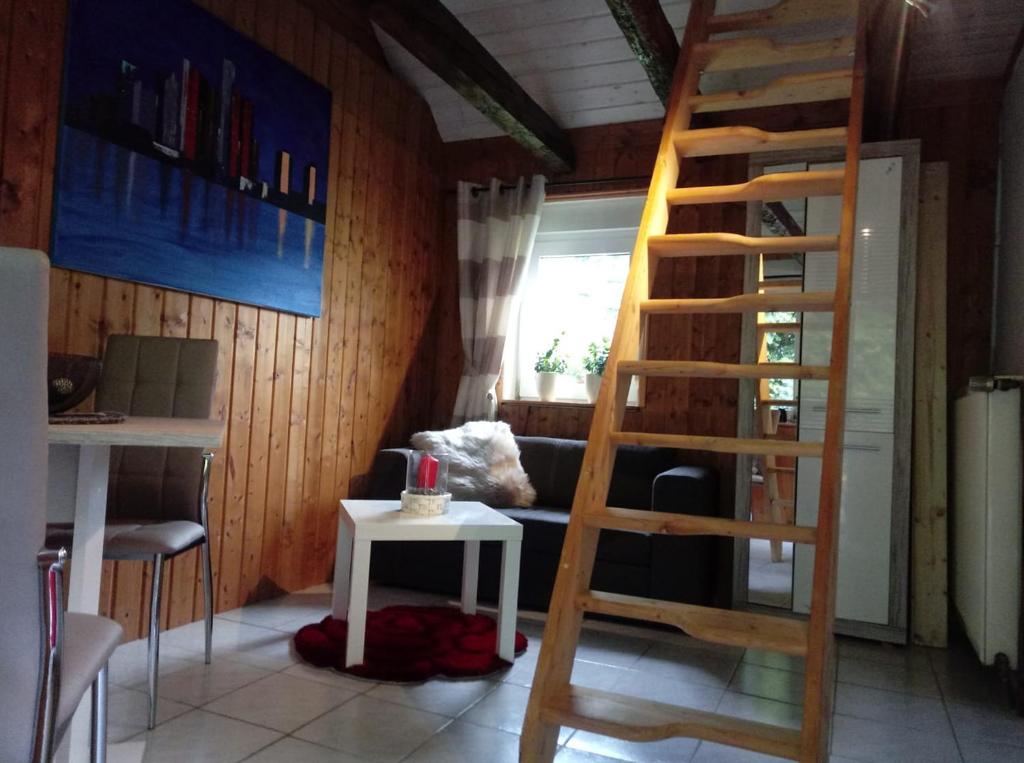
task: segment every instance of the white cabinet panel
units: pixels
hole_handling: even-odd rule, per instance
[[[840,518],[837,612],[839,618],[886,625],[889,621],[890,546],[892,528],[893,434],[846,431]],[[817,520],[821,467],[820,459],[800,459],[798,472],[796,521],[801,525],[814,525]],[[795,550],[793,611],[809,613],[814,555],[813,547],[798,545]],[[821,441],[825,433],[820,429],[811,429],[801,424],[800,440]]]
[[[895,385],[895,355],[897,323],[902,167],[902,160],[898,157],[861,160],[851,314],[852,325],[847,398],[851,408],[847,428],[862,426],[869,431],[893,431],[892,407]],[[802,363],[827,366],[830,358],[832,319],[831,313],[808,313],[803,316]],[[835,234],[842,202],[836,197],[808,199],[807,234]],[[834,289],[837,263],[836,253],[806,255],[805,291],[829,291]],[[801,399],[819,403],[827,398],[827,382],[812,382],[801,384]],[[809,167],[814,170],[840,168],[843,164],[814,164]]]

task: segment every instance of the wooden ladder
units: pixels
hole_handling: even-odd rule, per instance
[[[834,685],[834,623],[838,526],[857,180],[864,93],[864,19],[855,0],[784,0],[765,10],[714,16],[712,0],[694,0],[684,34],[665,126],[642,218],[573,505],[522,733],[520,759],[525,763],[552,761],[561,725],[632,741],[692,737],[800,761],[827,761]],[[582,619],[586,611],[674,625],[694,637],[716,643],[776,651],[806,658],[802,728],[792,729],[572,685],[571,675]],[[810,620],[720,609],[591,590],[590,581],[601,530],[768,539],[815,545]],[[817,526],[788,525],[609,507],[606,503],[617,447],[626,443],[722,453],[823,458]],[[772,378],[827,379],[829,386],[824,441],[811,442],[622,431],[628,389],[632,376],[763,378],[768,373]],[[769,309],[783,311],[830,310],[834,312],[831,364],[824,368],[780,363],[772,366],[646,359],[646,318],[652,314],[760,312]],[[835,293],[745,294],[713,299],[650,299],[652,282],[659,258],[777,253],[839,252]],[[843,205],[836,235],[756,238],[721,232],[665,235],[671,206],[841,194]],[[845,170],[766,175],[744,184],[701,188],[677,188],[681,160],[690,157],[846,146]],[[693,113],[849,98],[847,126],[773,133],[745,126],[690,129]],[[730,93],[698,94],[700,73],[817,60],[854,54],[852,68],[784,77],[762,88]],[[709,35],[784,26],[808,21],[857,19],[856,36],[809,43],[778,44],[757,36],[711,41]]]

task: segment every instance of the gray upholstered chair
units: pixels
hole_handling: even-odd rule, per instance
[[[198,546],[201,551],[204,597],[206,663],[210,664],[213,620],[212,572],[207,515],[207,488],[212,455],[199,449],[152,447],[112,447],[104,558],[115,560],[138,560],[152,562],[148,656],[149,728],[155,727],[158,686],[162,570],[166,560]],[[216,375],[217,342],[212,340],[116,335],[109,337],[94,403],[97,411],[117,411],[136,416],[209,418]],[[46,545],[70,547],[70,527],[51,526]]]
[[[105,665],[121,638],[121,627],[107,619],[83,614],[62,614],[62,566],[56,554],[39,556],[45,533],[48,449],[47,444],[46,361],[48,296],[48,262],[41,252],[0,248],[0,358],[0,463],[0,737],[0,761],[49,761],[84,693],[92,684],[94,700],[92,760],[105,760]]]

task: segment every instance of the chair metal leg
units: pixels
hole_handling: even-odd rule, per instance
[[[91,763],[106,763],[107,741],[107,708],[108,686],[108,668],[105,664],[92,685],[92,709],[91,713],[92,727],[90,758]]]
[[[211,661],[213,621],[213,602],[211,552],[208,536],[201,547],[203,571],[204,607],[205,627],[205,664],[209,665]]]
[[[148,638],[148,680],[149,702],[148,728],[153,729],[156,724],[160,627],[161,586],[164,557],[160,554],[154,555],[150,604],[150,620]]]

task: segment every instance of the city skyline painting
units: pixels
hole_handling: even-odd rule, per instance
[[[58,266],[306,315],[319,316],[325,232],[331,104],[331,92],[188,0],[136,0],[130,4],[97,0],[71,0],[51,261]]]

